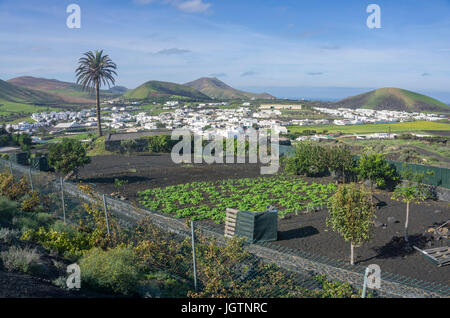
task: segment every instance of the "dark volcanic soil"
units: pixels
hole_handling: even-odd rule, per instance
[[[136,200],[136,192],[150,188],[200,181],[210,181],[233,178],[255,177],[260,175],[260,167],[256,165],[192,165],[186,166],[174,165],[168,155],[154,155],[150,156],[106,156],[93,158],[93,162],[81,170],[80,174],[85,182],[90,182],[95,184],[98,191],[109,194],[116,191],[113,185],[115,177],[130,180],[124,191],[129,200]],[[382,270],[415,278],[450,285],[450,266],[439,268],[428,261],[417,251],[406,252],[402,247],[402,239],[404,232],[405,210],[405,204],[390,199],[391,194],[384,191],[378,191],[376,197],[386,204],[377,211],[377,221],[388,226],[375,227],[374,237],[370,243],[355,249],[358,265],[379,264]],[[349,262],[350,246],[339,234],[332,232],[327,232],[325,223],[328,213],[326,209],[318,212],[296,216],[292,216],[279,220],[279,242],[273,243]],[[427,229],[433,226],[442,224],[450,219],[450,206],[444,202],[429,201],[421,205],[412,205],[409,229],[411,243],[420,248],[428,248],[440,246],[445,243],[424,236]],[[332,182],[332,178],[322,178],[313,180],[322,183]],[[388,223],[388,217],[393,217],[397,222]],[[213,225],[222,229],[224,225]],[[137,169],[133,173],[128,169]]]
[[[383,192],[375,195],[386,204],[377,211],[377,221],[388,226],[375,228],[373,239],[367,244],[355,249],[356,257],[356,262],[360,265],[378,264],[382,271],[390,272],[428,281],[436,282],[450,285],[450,266],[440,268],[428,261],[417,251],[406,252],[403,248],[404,225],[406,209],[405,204],[391,200],[389,193]],[[336,259],[349,261],[350,251],[350,244],[345,242],[339,234],[331,231],[326,231],[326,219],[329,211],[325,210],[305,215],[295,216],[279,221],[279,242],[273,243]],[[431,201],[420,205],[411,206],[409,229],[409,237],[411,244],[423,249],[448,245],[449,241],[434,241],[432,235],[428,238],[424,235],[427,229],[433,226],[442,224],[450,219],[450,209],[448,203]],[[389,216],[395,218],[395,223],[388,223]]]
[[[198,181],[212,181],[235,178],[255,177],[260,176],[260,165],[254,164],[235,164],[223,165],[189,164],[177,165],[172,162],[170,155],[164,154],[158,155],[158,154],[153,155],[127,156],[121,155],[103,156],[93,157],[91,163],[80,170],[79,176],[82,181],[94,184],[97,190],[107,194],[110,194],[117,191],[114,185],[115,178],[128,180],[128,183],[121,192],[125,196],[131,200],[136,200],[136,192],[157,187],[165,187],[171,185],[188,183]]]

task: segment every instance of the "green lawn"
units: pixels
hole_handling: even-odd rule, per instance
[[[391,133],[412,132],[423,132],[428,130],[445,131],[450,131],[450,123],[442,122],[416,121],[414,122],[410,122],[387,124],[376,124],[354,125],[342,126],[332,125],[298,126],[291,126],[287,128],[292,132],[301,132],[307,130],[312,130],[321,131],[326,130],[331,133],[340,132],[347,134],[356,134],[379,133],[388,133],[390,128]]]

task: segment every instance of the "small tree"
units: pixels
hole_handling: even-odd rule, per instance
[[[355,183],[340,185],[335,195],[330,198],[328,203],[329,215],[326,221],[326,225],[343,236],[346,241],[351,243],[351,252],[350,261],[353,266],[354,262],[354,247],[362,244],[370,240],[372,235],[376,209],[372,201],[372,194],[363,187],[359,188]]]
[[[355,166],[355,161],[351,153],[349,148],[344,146],[339,146],[335,147],[330,147],[328,153],[328,164],[329,170],[337,174],[342,173],[342,180],[344,184],[346,181],[346,174],[354,170]]]
[[[128,183],[128,180],[121,180],[117,178],[114,181],[114,185],[118,192],[119,193],[121,193],[121,189],[125,187]]]
[[[49,149],[49,155],[48,157],[50,165],[57,171],[62,173],[66,175],[72,172],[74,172],[77,178],[78,168],[79,168],[90,162],[90,158],[86,156],[86,151],[80,141],[73,139],[69,139],[65,138],[59,143],[51,145]]]
[[[302,142],[297,145],[294,152],[294,156],[290,157],[286,159],[286,164],[285,168],[288,173],[310,176],[320,176],[324,175],[328,173],[327,150],[323,147],[319,145],[314,144],[310,142]]]
[[[392,197],[392,199],[406,203],[405,233],[404,234],[405,242],[409,243],[408,236],[409,215],[410,209],[410,204],[413,203],[419,204],[423,202],[430,196],[430,192],[427,188],[423,183],[424,178],[428,175],[432,174],[431,172],[413,173],[411,169],[404,169],[401,174],[402,174],[402,179],[407,181],[397,186]]]
[[[372,191],[374,182],[379,188],[384,188],[398,181],[399,177],[396,171],[395,167],[391,166],[386,160],[383,154],[377,153],[367,154],[363,155],[360,159],[359,165],[357,169],[359,177],[363,179],[369,180],[371,185],[371,189]]]

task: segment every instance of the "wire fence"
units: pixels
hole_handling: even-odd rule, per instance
[[[239,249],[239,241],[227,241],[222,230],[201,222],[189,224],[182,220],[173,218],[164,214],[144,209],[131,203],[100,194],[94,191],[90,194],[80,190],[79,185],[65,181],[53,174],[39,171],[0,159],[0,170],[9,170],[16,179],[26,178],[32,187],[44,197],[46,206],[54,217],[68,223],[88,225],[92,223],[92,215],[86,212],[86,204],[95,205],[104,217],[106,227],[112,232],[120,231],[131,239],[141,257],[155,269],[168,273],[184,282],[191,289],[190,296],[195,297],[258,297],[262,298],[283,297],[315,297],[322,286],[316,275],[322,275],[331,280],[349,283],[356,291],[363,287],[365,267],[359,266],[351,266],[345,262],[267,243],[245,245],[244,249]],[[391,273],[382,272],[382,289],[372,291],[373,297],[450,297],[450,288],[446,285],[418,280]]]
[[[414,173],[426,173],[431,172],[431,174],[426,176],[423,182],[426,184],[433,186],[437,186],[445,188],[450,189],[450,169],[431,166],[422,165],[393,161],[387,161],[391,164],[395,166],[398,172],[401,172],[402,170],[409,169]]]

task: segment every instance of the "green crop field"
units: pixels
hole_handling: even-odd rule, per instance
[[[321,131],[326,130],[331,133],[340,132],[347,134],[356,134],[379,133],[388,133],[390,128],[391,133],[414,132],[424,132],[429,130],[442,131],[450,131],[450,123],[442,122],[416,121],[414,122],[410,122],[387,124],[375,124],[353,125],[344,126],[330,125],[308,126],[291,126],[287,128],[291,132],[302,132],[306,130],[312,130]]]
[[[55,108],[38,106],[30,104],[23,104],[0,100],[0,115],[8,115],[16,113],[31,113],[36,112],[49,111],[56,110]]]
[[[299,213],[305,211],[311,211],[316,207],[326,205],[327,200],[336,190],[336,186],[332,184],[326,184],[309,183],[297,177],[282,176],[264,177],[226,180],[214,182],[195,182],[188,184],[169,186],[165,188],[156,188],[139,192],[139,203],[153,210],[174,215],[179,218],[190,217],[195,220],[209,219],[218,223],[224,221],[227,208],[231,208],[249,211],[265,211],[268,205],[273,205],[278,209],[281,217],[289,213]]]

